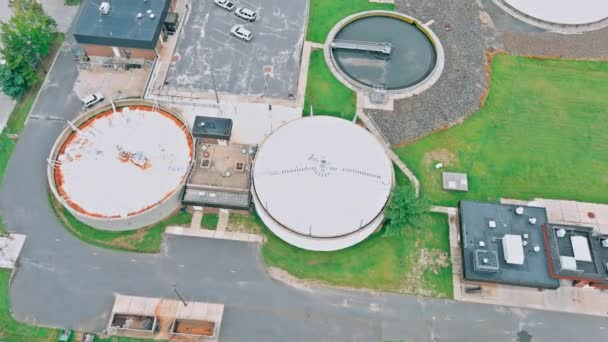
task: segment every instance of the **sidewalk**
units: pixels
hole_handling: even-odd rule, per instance
[[[194,212],[190,227],[186,228],[178,226],[169,226],[164,232],[168,234],[215,239],[231,240],[238,241],[263,243],[263,239],[261,235],[228,231],[227,229],[229,217],[229,211],[225,209],[220,209],[219,219],[216,230],[204,229],[201,228],[200,223],[203,216],[203,211],[198,210]]]

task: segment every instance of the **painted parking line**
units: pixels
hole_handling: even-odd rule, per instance
[[[258,8],[259,10],[260,6],[259,4],[257,5],[247,1],[243,0],[239,0],[239,4],[242,3],[243,3],[249,6],[249,8]]]
[[[213,30],[221,34],[230,38],[231,38],[231,35],[230,34],[220,30],[216,28],[213,28]]]
[[[235,48],[228,44],[227,45],[228,41],[232,40],[232,38],[230,38],[224,43],[210,36],[209,37],[209,38],[217,43],[234,51],[240,54],[245,57],[250,57],[250,56]]]

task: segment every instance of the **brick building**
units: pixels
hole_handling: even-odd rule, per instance
[[[73,33],[75,39],[86,54],[93,61],[105,62],[109,60],[136,64],[141,64],[146,61],[154,60],[160,52],[167,34],[165,24],[168,14],[174,10],[175,0],[110,0],[99,2],[90,0],[86,0],[83,5]]]

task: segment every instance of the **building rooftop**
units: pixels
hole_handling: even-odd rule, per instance
[[[196,146],[196,160],[187,183],[184,195],[183,202],[189,204],[225,208],[239,208],[244,209],[249,207],[250,199],[250,183],[251,161],[256,150],[254,146],[235,144],[224,145],[216,144],[207,144],[198,139]]]
[[[200,116],[196,116],[193,127],[192,131],[194,138],[213,138],[218,139],[229,140],[230,138],[233,124],[232,119],[224,118],[212,117]]]
[[[81,11],[74,29],[74,36],[77,42],[83,44],[91,44],[132,48],[151,49],[155,48],[170,4],[170,0],[139,0],[107,1],[110,5],[108,13],[103,15],[100,6],[104,1],[85,0],[82,6]],[[137,17],[141,12],[141,18]]]
[[[559,278],[575,278],[579,280],[593,281],[608,286],[608,235],[603,235],[589,227],[573,226],[557,224],[547,224],[544,228],[544,232],[548,243],[551,259],[550,261],[554,275]]]
[[[559,287],[559,280],[551,277],[549,270],[545,243],[541,226],[547,223],[547,216],[544,208],[469,201],[460,201],[461,244],[463,263],[463,276],[465,280],[496,283],[520,286],[554,289]]]

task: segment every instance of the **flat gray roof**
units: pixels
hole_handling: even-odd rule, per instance
[[[155,48],[170,5],[170,0],[132,0],[110,1],[110,12],[106,15],[100,14],[99,7],[102,1],[85,0],[73,32],[74,37],[78,43],[132,48],[151,49]],[[151,20],[148,10],[155,16]],[[142,18],[137,18],[137,13],[142,13]]]
[[[574,226],[558,224],[546,224],[544,232],[548,241],[551,258],[551,262],[554,274],[558,277],[574,277],[579,279],[597,282],[608,287],[608,248],[602,245],[602,240],[608,240],[608,235],[603,235],[589,227]],[[570,270],[562,268],[560,257],[575,257],[574,250],[571,239],[574,236],[579,236],[587,239],[587,244],[591,257],[591,261],[576,260],[576,270]],[[564,237],[558,237],[556,231],[564,229]]]
[[[547,216],[544,208],[469,201],[460,201],[460,215],[461,247],[463,263],[463,276],[465,280],[496,283],[520,286],[554,289],[559,288],[559,280],[551,277],[549,269],[545,243],[541,226],[547,223]],[[526,245],[522,244],[524,256],[523,265],[506,263],[502,242],[506,234],[519,236]],[[523,207],[523,214],[519,215],[515,212],[518,207]],[[529,218],[537,219],[535,223],[530,223]],[[533,250],[538,245],[538,251]]]

